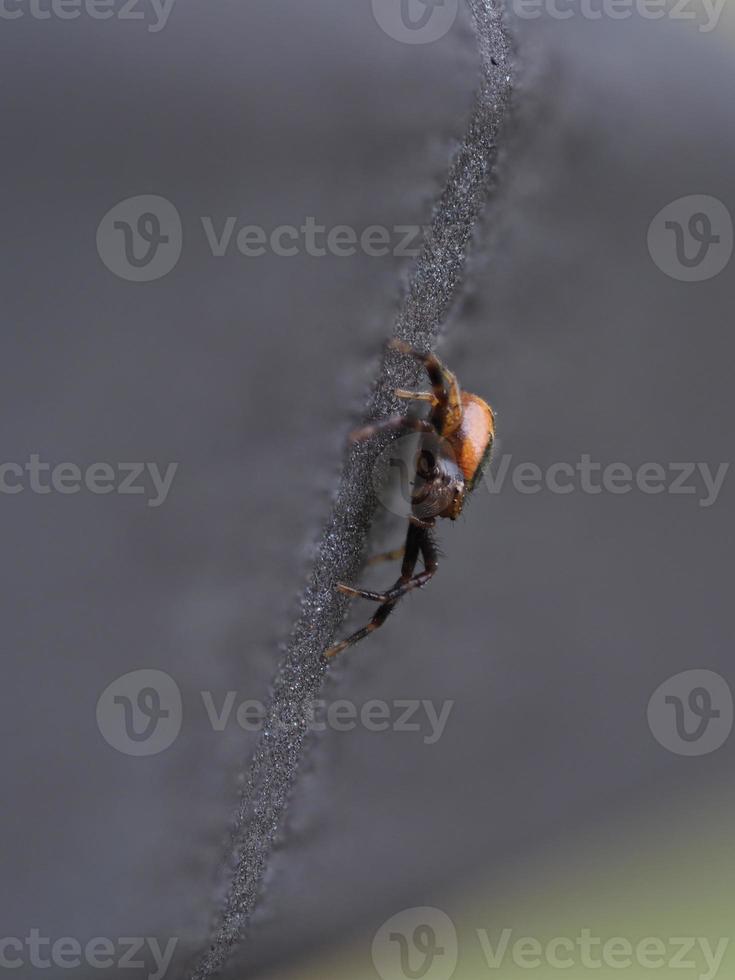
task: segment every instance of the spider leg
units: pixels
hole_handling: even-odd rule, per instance
[[[348,586],[340,583],[337,587],[343,593],[353,598],[362,598],[384,604],[396,603],[406,593],[422,587],[432,578],[438,568],[437,552],[430,536],[424,532],[420,532],[419,545],[425,565],[424,571],[411,577],[410,572],[408,577],[402,574],[393,587],[384,592],[377,592]]]
[[[386,561],[392,561],[401,559],[405,552],[405,546],[375,555],[368,559],[366,565],[374,565]]]
[[[325,658],[330,659],[361,640],[383,624],[395,607],[397,600],[384,603],[380,606],[368,624],[345,639],[332,646],[324,654]],[[410,524],[407,534],[405,549],[401,572],[401,580],[410,581],[416,564],[421,546],[421,538],[426,535]]]
[[[361,427],[353,431],[350,435],[350,442],[362,442],[381,432],[392,431],[419,432],[430,433],[435,431],[431,423],[427,420],[402,416],[396,416]]]
[[[420,361],[426,370],[430,380],[435,401],[431,418],[441,435],[449,436],[459,428],[462,420],[462,406],[461,391],[455,375],[445,367],[435,354],[418,350],[402,340],[395,339],[388,341],[387,348],[412,356]]]
[[[394,392],[395,396],[402,399],[411,400],[430,402],[434,407],[438,402],[436,395],[432,392],[428,392],[418,391],[416,392],[401,388],[397,388]]]
[[[350,636],[334,645],[324,653],[324,658],[331,659],[359,641],[381,626],[385,621],[393,610],[395,603],[387,603],[380,606],[371,620],[366,626],[358,630]]]

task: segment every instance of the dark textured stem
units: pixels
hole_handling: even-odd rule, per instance
[[[285,658],[275,678],[267,718],[250,766],[247,782],[234,823],[230,854],[232,874],[216,933],[190,976],[192,980],[205,980],[218,974],[239,942],[256,905],[263,875],[283,819],[305,745],[309,710],[319,693],[327,665],[322,655],[342,622],[347,601],[335,588],[337,581],[353,581],[361,566],[364,544],[376,503],[370,478],[377,447],[369,444],[354,447],[347,458],[333,509],[323,532],[310,581],[303,597],[301,614],[293,629]],[[488,0],[467,0],[474,18],[481,56],[482,81],[466,136],[454,160],[397,319],[395,334],[424,349],[432,346],[460,284],[469,241],[488,194],[489,180],[496,156],[497,136],[509,102],[511,69],[508,38],[499,13]],[[393,389],[406,385],[408,366],[396,353],[387,353],[368,408],[369,417],[381,417],[397,409]]]

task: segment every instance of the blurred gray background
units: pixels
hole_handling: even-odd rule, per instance
[[[469,116],[479,69],[467,11],[433,44],[403,44],[380,27],[368,3],[194,3],[178,0],[162,30],[148,30],[154,20],[35,19],[29,12],[2,25],[0,55],[7,81],[1,105],[4,323],[0,389],[3,463],[126,463],[179,464],[169,494],[159,507],[148,494],[2,493],[4,645],[1,934],[8,937],[153,937],[178,939],[173,977],[208,937],[222,847],[255,736],[233,722],[214,731],[201,697],[265,700],[338,474],[346,432],[359,416],[384,338],[390,333],[410,257],[212,254],[200,219],[272,228],[313,218],[326,227],[425,225]],[[439,351],[466,386],[497,408],[499,437],[493,473],[510,456],[500,492],[480,488],[461,521],[439,531],[444,560],[430,588],[405,600],[383,631],[335,663],[325,683],[325,699],[454,701],[442,738],[428,745],[422,732],[327,731],[313,738],[249,938],[230,975],[255,977],[380,923],[402,907],[436,903],[461,879],[507,867],[534,848],[556,848],[602,819],[633,814],[653,798],[708,808],[706,787],[729,780],[733,743],[695,759],[670,753],[651,735],[645,711],[654,689],[681,670],[707,668],[731,682],[732,473],[710,507],[700,476],[692,494],[628,492],[521,493],[512,482],[518,463],[572,463],[707,463],[714,472],[730,459],[733,263],[706,282],[685,282],[659,269],[647,246],[648,227],[661,208],[683,197],[708,194],[733,214],[732,54],[727,34],[670,20],[519,19],[511,14],[518,81],[495,191],[472,251],[469,275]],[[182,691],[184,724],[172,747],[147,758],[128,756],[105,741],[96,720],[97,698],[117,677],[140,668],[166,671]],[[96,246],[97,227],[117,202],[146,193],[168,198],[181,216],[184,248],[172,272],[153,282],[131,282],[105,267]],[[405,527],[384,521],[374,547],[398,545]],[[359,626],[372,610],[361,604],[348,622]],[[382,568],[370,580],[391,582],[394,569]]]

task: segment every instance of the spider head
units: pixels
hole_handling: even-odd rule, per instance
[[[455,520],[460,514],[464,501],[466,486],[462,471],[451,453],[442,447],[437,448],[424,445],[419,452],[416,467],[416,478],[412,500],[412,510],[414,515],[423,520],[437,517]]]

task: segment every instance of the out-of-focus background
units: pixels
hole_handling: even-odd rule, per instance
[[[132,7],[5,5],[0,56],[10,82],[2,103],[4,357],[0,361],[4,659],[2,730],[4,737],[2,967],[23,976],[174,976],[205,943],[218,900],[216,869],[268,692],[339,472],[345,434],[359,415],[424,225],[469,120],[480,68],[469,16],[463,6],[324,1],[202,5],[181,1]],[[440,530],[442,567],[429,588],[405,600],[384,629],[333,665],[323,691],[332,712],[308,749],[248,937],[226,975],[290,978],[593,976],[725,978],[733,974],[732,688],[733,394],[733,15],[727,5],[517,2],[508,12],[517,82],[492,194],[440,352],[465,385],[496,406],[499,436],[492,468],[458,523]],[[399,544],[405,525],[386,515],[370,546]],[[361,624],[371,610],[357,603],[345,628]],[[376,584],[393,576],[386,566],[365,573]]]

